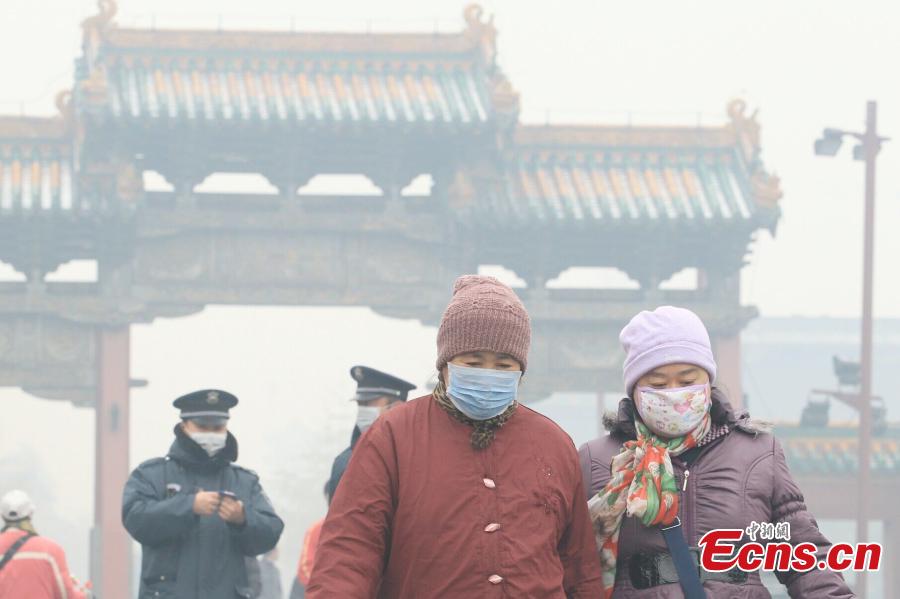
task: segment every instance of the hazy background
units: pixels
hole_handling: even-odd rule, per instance
[[[744,303],[757,305],[765,317],[856,317],[860,306],[863,169],[845,150],[837,159],[814,158],[811,145],[824,126],[862,129],[866,99],[878,99],[882,134],[900,136],[899,13],[893,2],[820,0],[808,1],[652,0],[531,2],[500,0],[482,3],[498,25],[500,62],[521,96],[524,120],[532,122],[657,123],[723,123],[727,101],[739,95],[759,110],[765,164],[782,178],[784,214],[775,239],[761,233],[742,277]],[[211,308],[195,316],[132,327],[132,375],[151,384],[132,393],[132,463],[166,452],[176,414],[169,403],[176,395],[207,384],[227,388],[242,398],[231,425],[241,444],[241,463],[256,470],[287,521],[281,566],[286,576],[294,569],[304,529],[326,509],[320,492],[333,456],[348,443],[353,416],[349,367],[359,362],[390,371],[423,385],[433,370],[434,331],[415,322],[385,319],[364,308]],[[76,576],[87,574],[87,531],[92,519],[93,413],[67,404],[33,399],[14,389],[0,389],[0,489],[27,484],[38,505],[38,529],[64,542]],[[333,0],[326,2],[272,0],[119,0],[121,25],[215,27],[219,13],[223,27],[282,29],[303,29],[364,30],[370,18],[375,30],[460,30],[464,2],[445,0]],[[51,114],[55,92],[71,85],[73,61],[80,52],[80,21],[96,12],[94,0],[1,0],[0,7],[0,113]],[[784,345],[820,365],[800,372],[766,363],[767,350],[745,350],[745,386],[753,409],[780,420],[796,420],[805,397],[800,390],[830,384],[830,345],[809,342]],[[878,318],[900,318],[900,237],[893,233],[900,221],[900,141],[886,144],[879,160],[875,308]],[[856,322],[851,320],[803,320],[815,331],[837,330],[846,357],[854,356]],[[592,398],[567,396],[540,403],[538,407],[562,421],[592,406]],[[744,340],[770,339],[787,321],[753,324]],[[885,353],[877,355],[876,392],[889,382]],[[897,323],[882,321],[876,333],[888,349]],[[594,432],[569,429],[579,443]],[[895,398],[888,396],[889,409],[896,418]]]

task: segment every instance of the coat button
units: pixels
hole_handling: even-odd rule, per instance
[[[487,488],[491,489],[495,489],[496,485],[495,481],[489,478],[483,478],[483,483]]]
[[[500,583],[504,580],[501,576],[494,574],[488,578],[488,580],[491,584],[495,584],[495,585]]]
[[[485,532],[490,533],[494,532],[500,529],[500,524],[498,523],[489,523],[484,529]]]

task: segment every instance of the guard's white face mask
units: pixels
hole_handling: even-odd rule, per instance
[[[221,451],[226,445],[227,432],[194,432],[189,434],[190,438],[206,451],[209,456],[212,457]]]
[[[377,419],[381,414],[384,408],[382,407],[372,407],[359,405],[356,424],[361,432],[365,432]]]

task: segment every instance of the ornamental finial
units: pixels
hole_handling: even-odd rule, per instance
[[[98,8],[98,14],[87,18],[82,23],[82,27],[85,31],[90,30],[104,31],[109,27],[118,11],[116,0],[98,0],[97,4]]]
[[[468,5],[464,10],[463,16],[467,25],[465,34],[472,39],[475,43],[479,45],[486,64],[494,66],[496,57],[496,41],[497,31],[493,23],[493,15],[486,19],[484,17],[484,9],[478,4],[473,3]]]
[[[64,120],[68,124],[72,122],[74,118],[74,108],[71,102],[72,97],[72,93],[70,89],[65,89],[58,92],[55,97],[55,105],[60,115]]]
[[[741,98],[737,98],[728,103],[727,112],[745,157],[750,162],[755,160],[761,150],[760,126],[757,120],[758,110],[754,110],[751,114],[747,115],[747,102]]]

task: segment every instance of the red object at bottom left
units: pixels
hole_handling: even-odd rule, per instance
[[[22,545],[0,572],[0,597],[7,599],[85,599],[85,594],[76,588],[76,584],[70,575],[63,550],[59,545],[49,539],[39,536],[33,536]],[[0,534],[0,556],[6,553],[16,541],[27,533],[17,528],[10,528]]]

